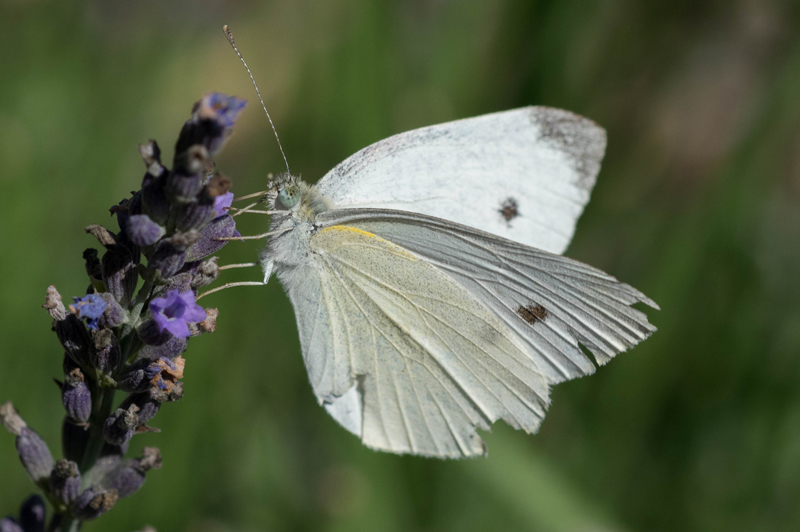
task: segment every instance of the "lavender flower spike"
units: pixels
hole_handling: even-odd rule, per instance
[[[156,324],[160,332],[167,331],[177,338],[186,338],[190,336],[189,323],[202,322],[206,317],[205,309],[195,303],[195,295],[191,290],[180,293],[176,290],[172,290],[167,293],[165,298],[156,298],[151,301],[149,306]]]
[[[161,456],[156,448],[145,448],[138,459],[124,458],[134,434],[159,431],[145,424],[157,414],[163,403],[178,401],[183,395],[184,352],[190,337],[215,330],[216,309],[205,310],[196,303],[196,290],[215,281],[221,272],[216,257],[209,257],[228,242],[218,238],[238,235],[233,217],[226,212],[232,201],[231,178],[216,172],[212,157],[223,145],[246,102],[218,93],[206,95],[193,109],[179,136],[171,171],[161,164],[159,148],[153,140],[139,147],[147,169],[141,189],[109,210],[117,215],[120,231],[116,233],[94,223],[84,230],[96,238],[105,250],[101,259],[97,250],[90,247],[82,253],[89,284],[87,294],[66,307],[54,285],[48,288],[44,307],[49,313],[58,341],[64,379],[54,381],[59,385],[64,411],[61,434],[62,459],[55,462],[47,444],[19,415],[9,401],[0,405],[0,425],[15,436],[17,454],[27,474],[43,493],[28,498],[17,515],[0,519],[0,532],[78,532],[85,521],[94,520],[114,507],[118,499],[131,495],[143,485],[147,471],[161,467]],[[52,516],[46,524],[45,499],[52,503]],[[129,394],[118,405],[114,395],[125,391]]]

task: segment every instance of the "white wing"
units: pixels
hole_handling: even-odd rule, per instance
[[[485,448],[475,429],[487,429],[497,418],[530,432],[537,430],[548,404],[547,380],[507,327],[475,297],[445,274],[400,247],[374,235],[349,227],[335,226],[320,230],[311,239],[309,263],[299,270],[279,272],[295,308],[305,362],[315,394],[333,416],[371,447],[386,451],[444,457],[459,457],[485,454]]]
[[[547,376],[550,384],[593,373],[594,366],[577,345],[580,341],[601,364],[648,337],[656,328],[648,322],[647,315],[629,306],[639,301],[658,309],[656,304],[636,289],[595,268],[573,260],[532,248],[443,220],[406,212],[362,209],[330,210],[316,219],[323,225],[347,225],[375,234],[408,250],[450,276],[491,310],[514,334],[534,362]]]
[[[562,253],[570,242],[578,219],[588,201],[605,151],[606,132],[592,121],[563,110],[544,107],[528,107],[422,128],[390,137],[360,151],[337,166],[321,179],[316,187],[340,208],[348,207],[394,209],[419,213],[446,219],[554,253]]]

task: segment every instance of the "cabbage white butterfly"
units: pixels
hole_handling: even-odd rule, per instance
[[[295,310],[303,356],[315,396],[335,420],[374,450],[453,458],[486,454],[486,447],[477,433],[500,418],[515,428],[535,433],[546,413],[551,385],[595,372],[595,366],[577,345],[583,344],[601,365],[655,332],[644,313],[629,306],[640,301],[657,309],[656,303],[632,287],[599,270],[562,256],[597,178],[606,143],[605,131],[590,120],[566,111],[544,107],[529,107],[418,129],[391,137],[364,149],[340,163],[313,187],[287,172],[271,179],[267,194],[272,220],[268,244],[259,257],[267,283],[273,272],[284,287]]]

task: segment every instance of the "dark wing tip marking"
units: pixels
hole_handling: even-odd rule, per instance
[[[499,211],[503,218],[508,222],[520,216],[517,201],[513,197],[509,197],[501,203]]]
[[[532,122],[539,126],[539,140],[550,142],[572,158],[572,164],[575,170],[580,176],[580,187],[590,189],[594,184],[606,147],[606,134],[604,129],[591,120],[571,112],[559,109],[544,107],[530,107],[529,116]]]
[[[545,307],[540,304],[529,303],[527,306],[519,306],[516,311],[519,316],[529,324],[533,325],[538,321],[544,322],[548,318],[549,314]]]

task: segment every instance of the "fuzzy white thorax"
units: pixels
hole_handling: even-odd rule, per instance
[[[267,283],[272,273],[276,272],[279,279],[287,290],[296,279],[302,278],[297,271],[309,263],[308,257],[310,240],[316,228],[316,215],[331,209],[333,202],[321,194],[315,187],[304,182],[297,176],[286,173],[277,176],[270,183],[267,198],[269,210],[282,212],[272,215],[270,230],[277,233],[269,238],[267,246],[260,254],[260,263],[264,272],[264,283]],[[279,195],[284,190],[291,191],[297,195],[297,204],[288,208],[282,204]]]

